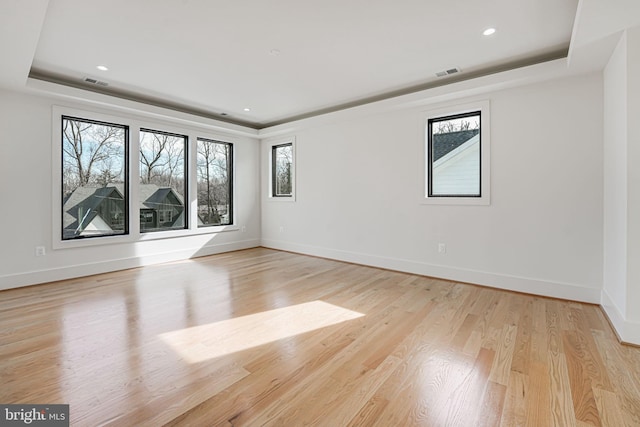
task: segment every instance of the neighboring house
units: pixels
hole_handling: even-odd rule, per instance
[[[138,186],[140,194],[140,227],[141,231],[157,229],[178,228],[183,228],[185,223],[184,214],[184,203],[182,197],[171,188],[165,187],[159,187],[153,184],[142,184]]]
[[[438,134],[434,134],[433,139],[433,194],[454,194],[475,195],[480,193],[480,137],[478,129]]]
[[[124,198],[122,190],[122,185],[101,187],[88,185],[76,188],[66,199],[63,206],[63,238],[70,238],[80,236],[103,235],[111,231],[115,234],[124,231]]]
[[[110,234],[118,234],[124,231],[124,200],[122,184],[112,184],[104,187],[89,185],[78,187],[64,200],[63,213],[63,238]],[[140,194],[140,225],[141,231],[158,229],[175,228],[182,228],[184,224],[184,205],[182,197],[171,188],[159,187],[154,184],[141,184],[139,188]]]

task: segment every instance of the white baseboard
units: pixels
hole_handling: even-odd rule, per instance
[[[606,291],[602,289],[601,306],[621,341],[629,344],[640,345],[640,323],[628,322],[625,317]]]
[[[268,239],[243,241],[160,253],[138,257],[125,258],[85,264],[0,276],[0,290],[9,289],[138,267],[193,258],[261,246],[342,261],[433,277],[537,295],[596,304],[600,304],[620,339],[625,343],[640,345],[640,323],[628,322],[605,290],[584,287],[572,284],[544,281],[536,279],[457,268],[373,255],[298,244]]]
[[[262,239],[262,246],[269,248],[282,250],[348,262],[427,276],[497,288],[506,290],[556,298],[595,304],[600,304],[601,298],[601,289],[589,288],[573,284],[543,281],[543,280],[450,267],[424,263],[413,261],[338,250],[267,239]]]
[[[92,263],[67,266],[44,270],[33,271],[8,275],[0,276],[0,290],[3,290],[74,278],[156,264],[183,260],[193,258],[238,250],[253,248],[260,246],[260,240],[252,239],[243,241],[199,247],[159,253],[142,256],[110,260]]]

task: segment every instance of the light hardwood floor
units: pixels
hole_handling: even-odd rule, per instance
[[[632,426],[640,426],[640,349],[620,344],[597,306],[519,294],[259,248],[244,251],[0,292],[0,403],[70,403],[72,425],[279,426],[319,425],[324,426]]]

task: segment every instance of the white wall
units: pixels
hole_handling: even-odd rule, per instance
[[[154,263],[187,258],[230,250],[257,246],[260,242],[259,169],[259,144],[256,138],[234,135],[230,136],[236,147],[236,201],[237,225],[246,229],[221,233],[120,244],[109,244],[93,247],[53,250],[52,245],[52,124],[52,105],[60,105],[92,111],[96,108],[92,105],[15,92],[0,91],[0,128],[2,132],[0,143],[0,222],[2,229],[0,249],[0,289],[68,278]],[[105,109],[99,110],[117,115],[131,114],[131,109],[124,113],[117,111],[120,101],[113,99],[113,110]],[[39,257],[35,256],[35,246],[45,246],[47,255]],[[166,111],[165,121],[171,123],[172,112]],[[207,129],[205,121],[197,117],[196,122],[203,123],[202,128]]]
[[[418,108],[394,109],[360,115],[349,112],[334,115],[332,120],[302,122],[296,125],[296,203],[278,203],[267,198],[267,169],[262,170],[262,242],[264,246],[521,291],[593,302],[600,302],[603,248],[602,75],[596,74],[558,79]],[[422,111],[487,99],[491,102],[491,206],[438,206],[421,204],[423,173],[420,158],[424,141]],[[268,144],[262,144],[262,165],[268,164]],[[445,254],[436,252],[440,241],[448,246]]]
[[[638,126],[640,117],[640,25],[627,30],[627,138],[628,208],[627,215],[628,225],[627,246],[628,256],[627,260],[628,282],[627,308],[627,319],[634,324],[637,333],[636,342],[640,343],[640,209],[640,127]]]
[[[626,318],[627,280],[627,117],[627,84],[626,35],[623,34],[604,71],[604,266],[603,289],[603,304],[610,316],[622,319]]]
[[[604,244],[604,277],[602,297],[602,305],[622,340],[640,345],[640,262],[640,171],[637,166],[640,162],[640,130],[636,124],[640,114],[640,26],[624,31],[604,71],[604,121],[605,125],[604,142],[605,185],[604,206],[605,215]]]

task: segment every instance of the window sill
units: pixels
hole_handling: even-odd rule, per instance
[[[69,240],[54,240],[53,245],[53,250],[64,249],[79,248],[97,246],[102,246],[112,244],[128,244],[137,242],[176,238],[212,234],[216,234],[221,232],[240,231],[241,227],[237,225],[227,225],[225,226],[218,226],[202,227],[190,230],[181,230],[161,231],[115,236],[105,236],[92,238]]]
[[[457,205],[464,206],[490,206],[490,201],[489,197],[425,197],[419,202],[423,205],[448,205],[453,206]]]
[[[287,197],[281,197],[267,196],[267,201],[276,202],[287,202],[291,203],[296,201],[296,200],[295,196]]]
[[[236,231],[240,230],[240,227],[236,225],[227,225],[223,226],[215,226],[201,227],[190,230],[185,229],[179,230],[156,231],[150,232],[140,233],[139,241],[155,240],[172,238],[193,236],[197,235],[212,234],[229,231]]]

